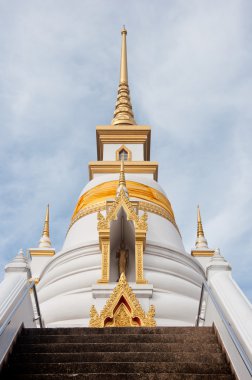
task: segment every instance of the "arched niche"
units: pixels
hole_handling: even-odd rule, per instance
[[[116,150],[116,159],[117,161],[121,161],[123,159],[125,161],[131,161],[132,159],[132,153],[130,149],[124,145],[120,145],[122,146]]]
[[[127,265],[125,274],[129,282],[135,282],[135,230],[133,221],[127,219],[127,215],[122,206],[117,215],[117,219],[110,222],[110,282],[114,282],[118,281],[120,273],[119,272],[119,251],[123,242],[125,247],[128,252]]]
[[[147,223],[147,213],[145,213],[140,217],[139,217],[133,204],[132,204],[123,190],[121,190],[114,202],[109,206],[106,217],[100,212],[98,212],[98,226],[99,240],[101,252],[101,277],[98,281],[98,283],[110,283],[111,260],[113,263],[115,258],[111,256],[118,240],[118,236],[116,239],[116,233],[118,233],[120,224],[118,223],[112,224],[113,221],[118,221],[120,215],[126,215],[126,220],[133,223],[128,225],[127,231],[130,241],[133,241],[135,245],[134,249],[135,257],[135,282],[139,284],[144,284],[148,282],[144,279],[143,264],[143,255],[146,241]],[[134,241],[132,238],[132,224],[134,227],[135,237]],[[112,273],[113,278],[116,276]],[[110,230],[112,225],[112,231]]]

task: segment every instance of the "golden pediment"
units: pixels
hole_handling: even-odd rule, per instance
[[[98,328],[109,327],[153,327],[157,325],[154,318],[155,314],[155,309],[153,305],[150,306],[148,313],[145,313],[132,289],[128,283],[125,275],[123,272],[118,283],[106,303],[100,314],[97,311],[94,305],[91,307],[90,314],[90,319],[89,326]]]
[[[148,217],[146,211],[140,218],[136,213],[134,207],[128,198],[122,189],[109,209],[108,213],[106,217],[103,216],[101,212],[98,212],[98,231],[104,229],[109,229],[110,222],[117,219],[117,215],[121,207],[126,211],[127,219],[133,221],[135,225],[135,227],[146,232],[148,227],[147,222]]]

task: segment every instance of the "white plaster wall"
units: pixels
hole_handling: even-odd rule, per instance
[[[116,152],[123,144],[104,144],[103,151],[103,161],[115,161],[116,159]],[[144,159],[144,148],[143,144],[124,144],[131,151],[132,155],[132,161],[143,161]]]
[[[80,219],[72,225],[67,234],[66,237],[63,247],[64,250],[77,247],[79,246],[83,246],[86,242],[91,241],[98,241],[99,238],[97,228],[97,213],[92,213]]]
[[[223,271],[219,270],[209,276],[209,282],[214,296],[221,307],[228,321],[233,328],[238,338],[242,344],[252,363],[252,306],[248,299],[245,296],[237,284],[233,279],[230,271]]]
[[[178,231],[172,223],[166,219],[156,214],[148,212],[148,222],[147,241],[149,241],[167,245],[172,249],[179,251],[185,252],[183,244],[182,239]]]
[[[251,376],[242,358],[221,317],[217,311],[210,297],[207,295],[206,302],[206,306],[204,322],[204,326],[212,326],[213,322],[220,336],[222,343],[224,347],[235,371],[236,375],[239,380],[251,380]],[[242,346],[245,351],[250,359],[251,361],[251,341],[249,345],[242,339],[238,331],[242,325],[242,331],[246,330],[246,324],[251,322],[251,309],[248,314],[248,310],[244,314],[244,307],[240,308],[240,302],[237,303],[237,299],[235,296],[235,311],[241,311],[238,321],[230,320],[230,315],[225,313],[228,323],[233,327]],[[219,299],[223,297],[217,297],[217,301],[221,306],[221,308],[225,309],[223,302]],[[233,297],[231,292],[228,297],[229,298]],[[248,339],[250,334],[248,329]],[[244,299],[243,293],[241,299]],[[243,326],[243,322],[245,322],[245,326]],[[226,303],[226,300],[223,301]],[[250,329],[251,332],[251,326]]]
[[[30,295],[27,291],[29,285],[25,271],[22,273],[16,273],[5,273],[5,278],[0,284],[0,326],[2,326],[12,314],[12,316],[8,324],[0,336],[0,366],[4,358],[17,334],[23,323],[25,327],[36,327],[35,323],[33,320],[34,316],[32,304]]]
[[[92,288],[100,277],[101,273],[101,255],[98,244],[85,244],[85,247],[66,251],[62,251],[55,256],[45,269],[40,282],[37,287],[41,308],[42,315],[47,326],[88,326],[90,306],[99,302],[93,295]],[[202,270],[195,260],[185,253],[173,251],[166,246],[147,244],[144,256],[144,269],[145,277],[154,288],[153,295],[147,302],[143,301],[146,307],[150,304],[154,304],[156,308],[156,318],[158,325],[194,325],[196,317],[203,275]]]
[[[50,261],[52,256],[45,256],[47,255],[41,256],[43,255],[35,256],[31,255],[31,259],[30,264],[32,275],[33,278],[39,278],[41,273],[43,269],[49,261]]]
[[[204,257],[196,256],[195,258],[200,264],[204,269],[206,272],[206,268],[210,261],[212,256],[208,256]]]
[[[148,222],[147,241],[153,242],[159,244],[164,244],[178,251],[185,252],[182,240],[180,235],[178,231],[173,224],[166,219],[158,215],[148,212]],[[97,228],[97,213],[93,213],[82,218],[75,222],[68,232],[63,246],[63,250],[73,249],[79,246],[85,245],[88,241],[94,241],[98,242],[99,238]],[[140,210],[140,216],[142,213]]]

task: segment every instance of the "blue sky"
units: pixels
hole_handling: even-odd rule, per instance
[[[95,125],[110,124],[113,114],[119,75],[121,27],[124,23],[128,30],[128,60],[131,95],[135,117],[138,123],[152,126],[151,159],[159,161],[159,182],[166,191],[173,207],[187,252],[193,247],[196,233],[196,205],[200,203],[205,232],[210,247],[220,247],[221,252],[233,267],[233,276],[248,297],[252,300],[252,151],[251,147],[252,139],[252,4],[250,0],[147,1],[95,0],[56,1],[16,1],[0,1],[0,166],[0,212],[1,222],[0,261],[1,269],[23,246],[24,250],[38,245],[47,202],[51,204],[51,238],[56,249],[61,248],[78,195],[88,180],[87,163],[96,158]]]

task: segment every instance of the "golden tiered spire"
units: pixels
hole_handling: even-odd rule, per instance
[[[44,224],[42,235],[40,241],[39,247],[42,248],[47,248],[51,247],[51,244],[49,230],[49,205],[48,203],[46,210],[46,212]]]
[[[121,60],[120,75],[120,80],[119,85],[116,105],[114,113],[114,117],[112,121],[112,125],[118,125],[123,124],[132,125],[136,124],[133,113],[132,108],[130,97],[130,93],[128,83],[127,57],[127,50],[126,39],[127,31],[124,26],[121,32],[122,36]]]
[[[124,170],[124,160],[121,160],[120,174],[119,181],[119,186],[124,186],[126,187],[125,173]]]
[[[199,204],[197,207],[197,238],[202,237],[204,237],[204,233],[202,223],[200,211]]]
[[[119,184],[117,190],[117,195],[119,195],[122,189],[124,192],[128,197],[128,191],[126,185],[125,175],[124,168],[124,162],[122,159],[121,162],[120,173],[119,180]]]

